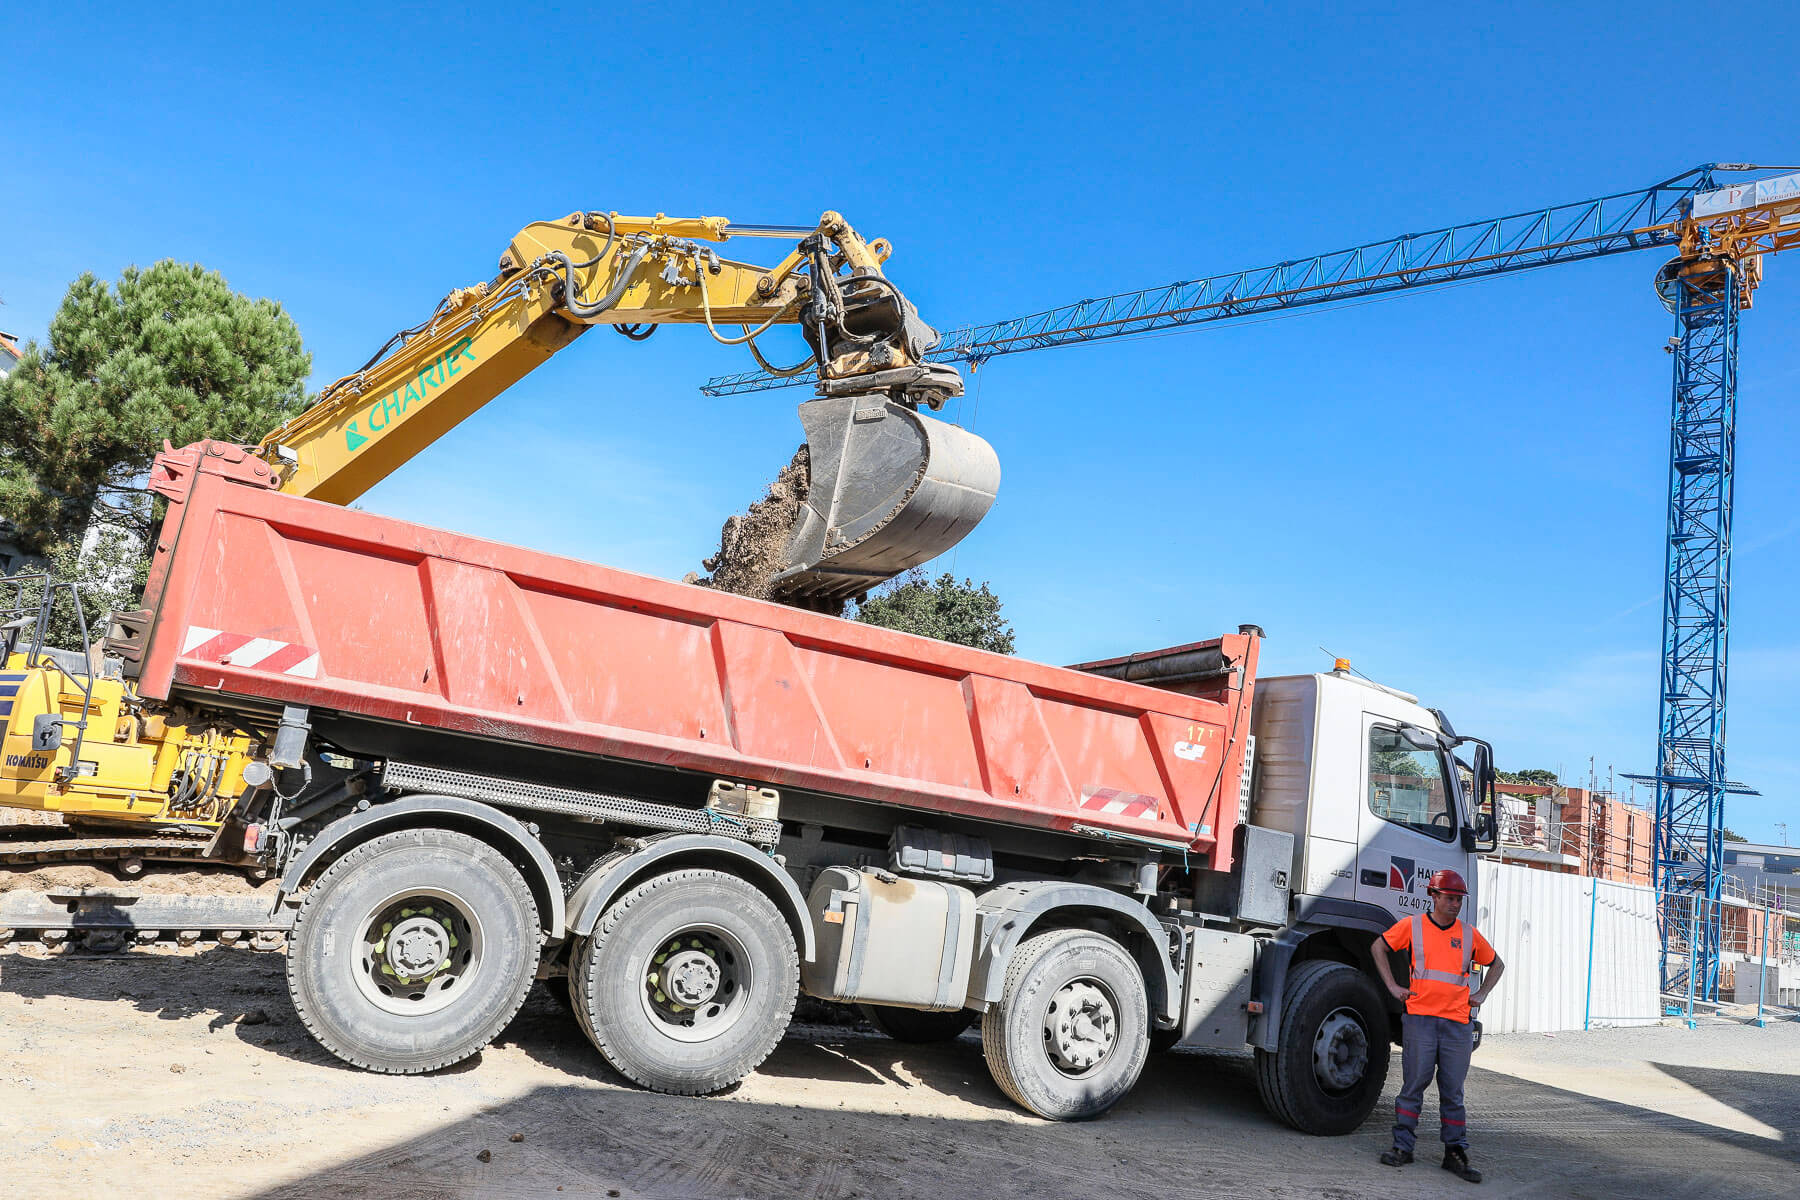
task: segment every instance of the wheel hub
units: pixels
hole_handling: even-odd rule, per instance
[[[688,950],[672,956],[665,965],[664,970],[667,981],[666,991],[679,1003],[689,1007],[697,1007],[708,1002],[717,994],[722,976],[717,963],[702,951]]]
[[[749,956],[736,936],[719,926],[708,924],[685,927],[654,951],[644,968],[642,997],[645,1011],[662,1033],[678,1041],[699,1042],[715,1038],[733,1026],[744,1013],[753,982]]]
[[[1089,981],[1076,979],[1060,989],[1052,999],[1045,1016],[1044,1033],[1046,1049],[1055,1065],[1065,1072],[1085,1072],[1100,1063],[1110,1052],[1117,1040],[1118,1030],[1116,1011],[1106,993]]]
[[[450,937],[447,920],[425,913],[402,919],[387,935],[385,951],[386,962],[402,978],[424,977],[446,965],[450,949]]]
[[[1315,1036],[1313,1047],[1313,1060],[1316,1078],[1327,1088],[1340,1091],[1352,1087],[1363,1078],[1368,1065],[1369,1038],[1360,1020],[1350,1009],[1339,1009],[1328,1015]]]
[[[469,990],[468,983],[480,973],[484,956],[481,926],[470,905],[452,893],[436,888],[417,888],[398,893],[374,907],[362,921],[354,975],[357,986],[369,1001],[386,1012],[404,1016],[424,1016],[444,1009]]]

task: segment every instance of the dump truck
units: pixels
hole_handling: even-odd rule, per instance
[[[1493,842],[1491,749],[1409,695],[1339,671],[1260,680],[1257,627],[1149,653],[1059,668],[439,530],[271,489],[265,463],[241,447],[212,445],[161,456],[153,484],[167,502],[143,614],[79,661],[15,640],[6,681],[6,759],[54,789],[91,777],[160,719],[238,741],[242,764],[185,786],[229,789],[209,857],[278,876],[277,897],[131,895],[130,890],[0,895],[5,936],[98,945],[204,937],[286,948],[288,992],[309,1033],[341,1060],[376,1072],[430,1072],[470,1058],[502,1030],[538,979],[559,990],[605,1061],[638,1086],[679,1095],[718,1092],[757,1068],[783,1035],[799,993],[862,1006],[879,1028],[906,1040],[953,1037],[975,1023],[997,1085],[1026,1109],[1053,1120],[1098,1116],[1129,1092],[1153,1047],[1249,1048],[1270,1112],[1302,1131],[1340,1134],[1358,1126],[1379,1098],[1399,1017],[1369,959],[1371,936],[1424,905],[1424,879],[1443,866],[1475,879],[1471,858]],[[97,676],[127,680],[132,701],[100,721],[88,700]]]
[[[817,393],[797,410],[806,440],[781,477],[793,503],[727,525],[720,554],[736,566],[728,586],[826,613],[953,546],[980,521],[996,498],[1000,474],[994,449],[970,431],[929,415],[964,386],[956,367],[926,359],[940,338],[882,269],[894,250],[885,238],[866,239],[834,210],[807,226],[748,224],[717,217],[629,216],[610,211],[585,210],[523,226],[503,247],[493,278],[451,289],[424,319],[391,335],[360,368],[324,386],[315,402],[249,446],[165,446],[152,475],[165,483],[200,458],[233,454],[241,482],[298,497],[348,505],[537,367],[601,324],[638,343],[669,326],[699,326],[721,343],[744,347],[766,364],[757,340],[777,325],[800,328]],[[250,761],[245,734],[204,714],[144,704],[127,677],[98,661],[77,690],[74,738],[95,734],[91,769],[75,775],[40,771],[41,754],[15,728],[13,752],[0,766],[0,807],[58,813],[65,824],[51,836],[0,844],[0,869],[50,862],[112,862],[131,872],[149,861],[203,860]],[[37,678],[39,659],[81,663],[84,651],[43,647],[47,597],[74,589],[39,576],[0,579],[0,638],[41,647],[30,663],[9,649],[0,659],[8,684],[41,693],[74,676]],[[787,244],[786,256],[767,267],[720,256],[713,246],[751,239]],[[149,611],[113,617],[140,632]]]

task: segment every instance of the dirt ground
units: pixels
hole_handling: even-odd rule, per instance
[[[1310,1138],[1277,1126],[1261,1111],[1245,1058],[1176,1054],[1157,1056],[1127,1102],[1097,1122],[1055,1126],[1013,1109],[989,1080],[974,1033],[947,1045],[910,1048],[857,1029],[797,1026],[760,1071],[724,1097],[685,1100],[636,1092],[611,1075],[554,1000],[538,990],[499,1041],[471,1062],[431,1077],[390,1078],[344,1068],[307,1038],[286,1001],[282,956],[233,949],[49,957],[35,947],[0,952],[0,1138],[9,1151],[4,1193],[19,1200],[126,1194],[148,1197],[794,1197],[798,1198],[1010,1196],[1053,1198],[1210,1196],[1392,1198],[1467,1194],[1429,1155],[1400,1172],[1374,1162],[1387,1139],[1387,1105],[1355,1136]],[[1469,1089],[1476,1159],[1489,1173],[1480,1195],[1792,1197],[1800,1153],[1800,1025],[1788,1019],[1767,1027],[1659,1028],[1491,1038],[1478,1054]],[[1429,1099],[1423,1129],[1428,1148],[1437,1124]]]

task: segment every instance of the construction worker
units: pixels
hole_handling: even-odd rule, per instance
[[[1429,877],[1427,892],[1431,911],[1400,920],[1372,943],[1373,960],[1389,993],[1406,1004],[1403,1020],[1403,1086],[1397,1098],[1392,1147],[1379,1156],[1383,1164],[1399,1167],[1412,1162],[1422,1096],[1436,1075],[1439,1099],[1441,1136],[1445,1149],[1441,1167],[1474,1184],[1483,1177],[1469,1162],[1464,1087],[1473,1047],[1472,1008],[1477,1008],[1498,983],[1505,966],[1485,937],[1458,918],[1468,893],[1462,877],[1453,870],[1438,870]],[[1396,983],[1389,962],[1389,952],[1409,952],[1409,986]],[[1480,988],[1472,990],[1472,965],[1487,966]]]

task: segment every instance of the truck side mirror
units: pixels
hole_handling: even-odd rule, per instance
[[[1488,852],[1497,848],[1497,774],[1493,765],[1493,754],[1491,745],[1471,738],[1475,745],[1474,764],[1474,792],[1471,816],[1475,845],[1468,848],[1477,852]]]

